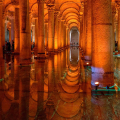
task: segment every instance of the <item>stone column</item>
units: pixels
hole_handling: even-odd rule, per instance
[[[66,47],[68,47],[68,26],[66,26]]]
[[[54,5],[47,5],[48,7],[48,51],[49,53],[54,52]]]
[[[61,45],[61,18],[59,16],[58,21],[58,48],[60,51]]]
[[[15,28],[14,26],[15,30],[15,34],[14,47],[14,52],[16,53],[20,53],[20,27],[19,14],[19,8],[15,8]]]
[[[120,54],[120,2],[116,2],[116,3],[118,10],[118,54]]]
[[[38,42],[38,19],[35,19],[35,46],[34,51],[35,49],[35,55],[37,55]]]
[[[2,27],[2,22],[0,22],[0,60],[3,56],[3,52],[2,45],[2,30],[3,32]],[[2,20],[2,7],[3,3],[2,5],[2,0],[0,0],[0,20]]]
[[[92,0],[92,25],[93,35],[92,56],[92,79],[91,84],[94,85],[95,85],[96,80],[100,85],[98,86],[110,86],[114,84],[113,75],[113,50],[111,46],[112,40],[112,15],[111,4],[111,0],[99,0],[101,1]],[[99,7],[99,12],[98,10]]]
[[[20,0],[20,17],[21,15],[20,20],[20,32],[21,30],[20,35],[20,55],[21,59],[29,59],[31,57],[30,46],[30,36],[29,38],[30,34],[30,30],[28,29],[30,29],[29,24],[29,0]]]
[[[86,33],[86,29],[87,15],[87,1],[85,0],[84,3],[84,7],[83,20],[83,49],[85,54],[86,52],[86,44],[87,40],[86,42],[86,35],[87,37]]]
[[[38,57],[40,57],[44,58],[45,56],[45,44],[44,39],[45,35],[44,30],[44,0],[38,0]]]
[[[3,30],[2,35],[2,46],[5,46],[5,14],[3,14],[2,18],[3,16],[2,21],[2,32]]]
[[[86,48],[85,52],[86,50],[85,59],[87,61],[91,61],[91,56],[92,52],[91,48],[92,50],[92,23],[91,10],[91,0],[87,0],[87,11],[86,16],[87,14],[86,19]]]
[[[113,37],[112,40],[113,38],[113,45],[112,43],[113,47],[113,52],[115,52],[115,34],[114,29],[115,25],[114,27],[115,18],[116,10],[115,5],[116,4],[112,3],[112,29],[113,35],[112,33]]]
[[[9,31],[9,40],[11,46],[11,27],[10,25],[8,29]]]
[[[68,27],[68,46],[70,46],[70,29]]]
[[[80,46],[83,50],[83,18],[82,16],[80,23],[80,37],[81,35],[80,40]]]
[[[64,47],[66,47],[67,46],[66,41],[66,23],[64,23]]]
[[[14,16],[11,20],[11,45],[12,47],[12,43],[14,40]]]
[[[35,41],[35,25],[33,25],[33,28],[32,39],[33,44]]]
[[[47,52],[48,49],[48,23],[46,21],[45,26],[45,46]]]
[[[63,50],[64,44],[64,20],[61,20],[61,47]]]
[[[58,13],[60,12],[56,11],[55,11],[54,15],[55,19],[54,17],[55,21],[55,28],[54,33],[55,31],[54,38],[54,50],[57,51],[58,49]]]

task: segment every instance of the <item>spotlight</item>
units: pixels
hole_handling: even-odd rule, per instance
[[[95,88],[96,91],[99,85],[99,82],[95,82],[95,86],[96,90]]]

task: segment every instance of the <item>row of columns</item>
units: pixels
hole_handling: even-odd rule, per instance
[[[43,0],[38,0],[38,19],[35,19],[35,54],[37,54],[39,58],[40,57],[45,57],[45,48],[48,53],[49,53],[57,51],[69,45],[69,30],[64,20],[61,19],[61,17],[59,17],[59,11],[55,11],[54,6],[54,4],[48,4],[48,23],[44,22],[44,5],[45,1]],[[31,13],[29,13],[29,0],[26,1],[22,0],[19,2],[20,6],[19,8],[15,6],[15,16],[13,22],[14,22],[13,26],[11,24],[11,27],[15,27],[14,28],[12,32],[12,29],[10,28],[9,32],[10,36],[11,39],[11,32],[15,33],[12,35],[14,40],[14,53],[20,53],[21,59],[29,59],[31,56],[31,17]],[[1,19],[3,20],[3,24],[1,21],[1,26],[0,30],[1,29],[6,26],[4,25],[5,21],[6,20],[2,19],[2,2],[0,2],[1,6]],[[0,51],[2,51],[3,42],[2,39],[4,36],[4,42],[5,40],[5,35],[2,36],[3,31],[1,31],[1,46]],[[5,46],[5,43],[4,44]]]

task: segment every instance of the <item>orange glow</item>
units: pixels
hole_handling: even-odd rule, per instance
[[[95,85],[99,85],[99,82],[95,82]]]

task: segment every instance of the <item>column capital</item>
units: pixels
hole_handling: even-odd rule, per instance
[[[120,9],[120,1],[116,1],[115,4],[116,8],[119,9]]]
[[[0,5],[4,4],[3,3],[3,0],[0,0]]]
[[[48,11],[54,11],[55,10],[55,6],[52,4],[47,4]]]
[[[112,14],[115,15],[116,13],[116,9],[115,4],[112,4]]]
[[[44,3],[46,1],[44,0],[37,0],[38,3]]]
[[[58,16],[60,13],[60,11],[55,11],[54,14],[54,16]]]

